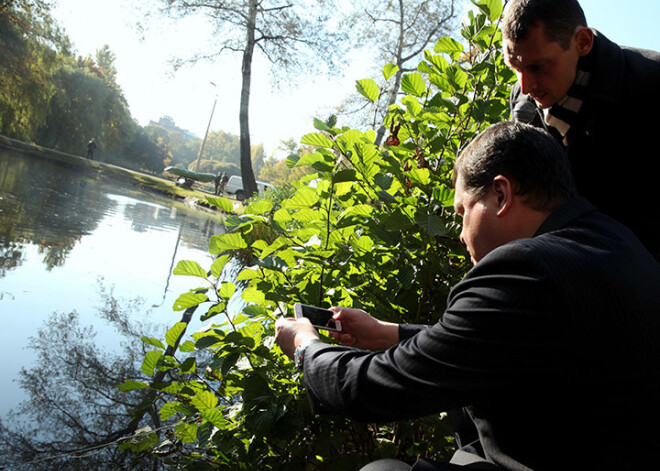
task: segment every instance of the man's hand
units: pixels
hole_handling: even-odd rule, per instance
[[[318,333],[307,318],[302,318],[298,319],[292,318],[281,318],[276,321],[275,327],[276,331],[275,340],[282,350],[289,358],[293,358],[296,348],[308,340],[313,339],[319,339]]]
[[[363,310],[348,308],[334,307],[330,309],[335,311],[334,319],[341,322],[342,332],[331,332],[331,335],[343,345],[352,346],[369,350],[383,350],[399,343],[398,324],[391,323],[380,321],[371,316]]]

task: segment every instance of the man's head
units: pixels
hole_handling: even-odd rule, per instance
[[[458,157],[454,169],[455,198],[454,203],[456,212],[464,218],[461,239],[466,245],[475,263],[495,248],[517,239],[531,237],[552,210],[568,199],[577,195],[571,175],[570,165],[564,150],[559,143],[546,132],[526,124],[510,122],[501,122],[492,126],[474,139]]]
[[[593,44],[593,31],[589,29],[583,12],[577,0],[512,0],[507,6],[502,22],[503,44],[505,59],[507,63],[517,74],[523,93],[530,95],[540,108],[549,108],[565,95],[575,79],[578,59],[589,53]]]

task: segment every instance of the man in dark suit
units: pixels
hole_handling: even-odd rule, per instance
[[[603,469],[655,469],[660,461],[660,321],[660,267],[629,229],[595,209],[587,200],[576,197],[567,159],[560,144],[545,132],[527,124],[507,122],[495,124],[475,139],[459,157],[455,167],[455,210],[463,219],[462,237],[476,266],[453,289],[441,320],[433,326],[401,325],[382,322],[358,309],[335,308],[344,332],[335,335],[341,346],[324,343],[307,320],[281,319],[276,323],[276,342],[302,369],[314,412],[338,414],[364,421],[390,421],[423,416],[466,406],[477,428],[483,451],[480,458],[458,451],[452,463],[468,456],[486,469],[530,470]],[[371,463],[366,469],[380,470],[411,469],[404,463],[390,461]],[[412,469],[452,469],[457,465],[419,462]],[[571,436],[580,436],[580,443],[571,443]]]
[[[504,60],[516,73],[518,80],[511,93],[512,118],[549,130],[567,149],[576,186],[580,193],[602,211],[628,226],[660,262],[660,225],[654,203],[656,199],[656,137],[659,124],[660,94],[657,89],[660,82],[660,53],[653,51],[622,47],[609,40],[601,33],[588,27],[584,13],[577,0],[512,0],[508,3],[502,22]],[[635,169],[636,178],[621,178],[622,173]]]

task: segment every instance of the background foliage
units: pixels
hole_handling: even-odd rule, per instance
[[[211,267],[203,268],[194,262],[180,262],[173,273],[198,278],[200,288],[180,295],[173,308],[183,313],[182,321],[173,326],[163,339],[142,339],[152,348],[146,355],[141,369],[151,380],[130,380],[119,387],[123,390],[147,390],[166,403],[160,407],[160,419],[172,425],[166,438],[155,431],[140,431],[129,445],[138,453],[167,455],[163,463],[182,469],[354,469],[379,457],[396,457],[412,463],[419,455],[443,460],[452,449],[451,433],[439,416],[391,424],[364,424],[333,417],[312,417],[299,374],[273,343],[275,317],[292,314],[293,302],[361,307],[383,320],[433,324],[443,312],[448,292],[469,267],[466,254],[458,239],[460,228],[453,212],[452,165],[459,150],[478,132],[507,115],[508,92],[514,77],[501,58],[501,35],[496,25],[503,8],[500,0],[474,0],[476,7],[461,30],[465,45],[449,38],[441,38],[414,71],[401,76],[402,98],[390,108],[384,124],[391,131],[383,146],[374,145],[376,132],[340,127],[334,117],[313,122],[318,132],[304,136],[301,143],[316,150],[289,156],[288,167],[314,169],[284,190],[250,203],[241,214],[226,218],[227,233],[212,237],[209,252],[219,255]],[[373,103],[379,99],[379,88],[373,78],[357,81],[357,90]],[[186,337],[187,321],[196,309],[208,324],[203,330]],[[229,200],[211,197],[210,202],[228,211],[232,209]],[[397,73],[395,64],[386,64],[382,71],[385,81]],[[238,315],[228,313],[239,297],[244,306]],[[196,360],[206,356],[213,357],[207,365]]]
[[[142,127],[133,119],[122,91],[117,82],[114,54],[107,45],[97,51],[94,57],[76,57],[68,38],[51,17],[51,0],[6,0],[0,2],[0,111],[0,133],[9,137],[85,157],[88,141],[94,137],[98,145],[95,159],[150,173],[160,173],[168,164],[186,167],[197,159],[202,139],[176,126],[171,118],[164,117],[158,122]],[[240,174],[240,158],[239,137],[221,131],[211,132],[203,157],[213,163],[208,167],[233,174]],[[257,172],[263,167],[264,157],[263,145],[252,146],[252,163]]]

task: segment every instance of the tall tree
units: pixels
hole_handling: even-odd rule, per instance
[[[69,54],[70,45],[68,40],[51,18],[49,2],[38,0],[1,0],[0,5],[0,133],[19,139],[29,141],[33,140],[36,130],[45,122],[48,102],[55,90],[50,78],[58,66],[57,52]]]
[[[372,51],[375,64],[393,64],[389,69],[393,75],[380,84],[380,95],[383,99],[377,102],[374,109],[372,125],[376,126],[383,122],[383,118],[391,105],[395,103],[401,88],[401,82],[403,75],[416,69],[423,51],[445,36],[450,35],[457,26],[455,0],[389,0],[385,3],[381,0],[366,0],[355,4],[354,10],[348,14],[342,22],[347,29],[350,25],[354,35],[356,44],[360,44]],[[377,131],[376,144],[380,145],[386,128],[381,125]]]
[[[245,190],[249,196],[257,190],[252,164],[249,125],[249,106],[253,63],[255,52],[260,53],[270,62],[274,70],[286,75],[288,85],[300,71],[308,72],[325,68],[332,71],[342,56],[340,49],[342,43],[340,34],[330,32],[327,26],[330,22],[328,13],[334,10],[331,0],[294,0],[287,2],[279,0],[161,0],[167,13],[177,16],[202,13],[208,17],[215,28],[212,52],[186,59],[187,63],[203,59],[214,60],[224,53],[242,53],[241,79],[242,83],[239,117],[240,131],[241,171]]]

